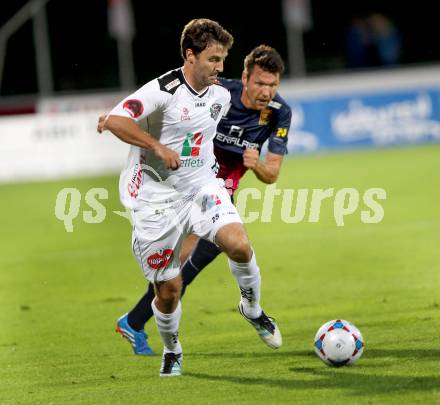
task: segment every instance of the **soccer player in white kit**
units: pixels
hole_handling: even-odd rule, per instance
[[[223,71],[223,63],[233,42],[232,36],[217,23],[207,19],[194,19],[186,25],[181,36],[181,51],[184,62],[183,67],[169,72],[149,82],[117,105],[109,114],[99,131],[107,129],[131,146],[127,165],[120,177],[121,202],[132,211],[133,223],[132,249],[135,256],[147,279],[155,284],[156,296],[152,303],[155,320],[164,345],[160,376],[179,376],[182,370],[182,348],[178,335],[179,324],[182,312],[180,297],[181,286],[179,254],[183,239],[189,234],[194,234],[218,245],[228,255],[230,268],[238,283],[241,293],[239,312],[252,324],[263,341],[272,348],[281,347],[281,335],[276,323],[263,312],[260,306],[260,272],[243,224],[222,183],[216,176],[217,165],[213,151],[213,140],[216,134],[216,127],[230,99],[229,91],[217,84],[217,75]],[[128,339],[133,338],[128,328],[122,331]]]

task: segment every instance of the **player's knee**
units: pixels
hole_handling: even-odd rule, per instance
[[[237,238],[237,240],[232,243],[226,252],[229,258],[234,261],[242,263],[249,262],[252,257],[252,252],[251,247],[247,238]]]
[[[216,239],[217,244],[218,244],[231,260],[238,262],[249,262],[252,257],[252,250],[246,233],[242,224],[229,224],[220,229],[217,234]]]
[[[156,286],[156,295],[159,305],[162,309],[164,313],[168,313],[173,312],[179,301],[181,292],[181,283],[165,283],[158,286]]]
[[[174,312],[174,311],[177,306],[179,300],[180,294],[175,294],[171,295],[163,295],[162,296],[157,298],[156,305],[156,306],[161,312],[166,313],[170,313]]]

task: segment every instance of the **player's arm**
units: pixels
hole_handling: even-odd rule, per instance
[[[98,131],[101,132],[106,129],[110,131],[121,140],[127,143],[138,146],[145,149],[150,150],[158,157],[165,161],[167,168],[176,169],[180,166],[180,157],[176,152],[163,145],[152,136],[138,126],[136,122],[130,118],[114,115],[110,115],[105,119],[103,124],[98,124]]]
[[[141,147],[145,149],[152,150],[160,143],[148,133],[140,128],[132,119],[125,117],[112,115],[106,116],[108,117],[102,116],[99,118],[100,122],[98,125],[98,133],[106,130],[110,131],[121,140],[127,143]]]
[[[178,154],[169,148],[165,146],[139,126],[138,122],[146,117],[155,111],[165,108],[168,100],[169,94],[161,91],[157,79],[149,82],[140,89],[122,101],[105,117],[99,117],[98,128],[98,133],[107,129],[124,142],[152,151],[158,157],[164,161],[167,168],[176,169],[180,167],[180,158]]]
[[[103,116],[99,117],[98,130],[101,134],[105,129],[110,131],[121,140],[132,145],[135,145],[145,149],[150,150],[158,157],[164,160],[166,167],[174,170],[180,168],[180,158],[177,153],[163,145],[152,136],[138,126],[136,122],[130,118],[114,115],[110,115],[106,117]]]
[[[256,149],[246,149],[243,154],[243,162],[244,166],[252,170],[255,174],[258,179],[263,182],[269,184],[276,182],[278,178],[282,163],[283,159],[283,155],[276,154],[269,151],[266,156],[264,161],[260,160],[259,151]]]
[[[277,115],[277,120],[274,126],[275,129],[269,137],[268,150],[265,161],[264,162],[260,160],[258,150],[246,149],[243,156],[245,166],[253,170],[258,179],[269,184],[276,182],[278,178],[284,156],[287,152],[288,133],[289,131],[291,119],[291,112],[290,108],[284,107]]]

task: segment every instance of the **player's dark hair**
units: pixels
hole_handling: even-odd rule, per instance
[[[181,37],[180,43],[182,59],[186,60],[186,50],[191,49],[195,55],[199,54],[211,44],[216,41],[227,49],[231,49],[233,42],[233,36],[215,21],[207,19],[192,19],[184,28]]]
[[[281,57],[277,51],[273,48],[269,46],[265,45],[260,45],[253,49],[246,57],[244,61],[244,68],[249,78],[252,72],[255,65],[259,66],[262,70],[272,73],[279,73],[281,76],[284,71],[284,63]]]

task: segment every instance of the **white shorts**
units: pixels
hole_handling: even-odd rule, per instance
[[[176,277],[180,271],[180,264],[179,257],[182,242],[188,234],[194,234],[215,244],[215,237],[218,230],[225,225],[232,223],[243,223],[226,189],[220,184],[216,182],[202,187],[198,193],[183,200],[171,204],[147,205],[141,210],[133,211],[133,227],[132,246],[134,255],[146,277],[151,282],[162,282]]]

